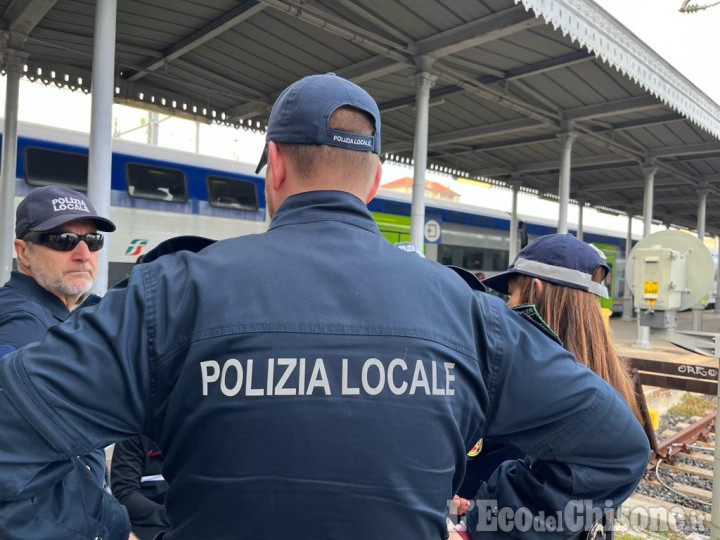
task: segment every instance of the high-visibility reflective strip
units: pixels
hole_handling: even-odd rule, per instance
[[[516,260],[513,266],[515,270],[521,270],[532,274],[538,277],[558,280],[580,286],[582,289],[604,298],[608,298],[609,294],[604,284],[593,281],[591,275],[580,271],[552,265],[536,261],[521,258]]]
[[[142,476],[141,479],[141,483],[152,482],[161,481],[165,480],[161,473],[157,475]]]

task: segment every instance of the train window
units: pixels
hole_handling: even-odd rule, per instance
[[[483,249],[479,248],[449,245],[443,245],[439,246],[438,261],[442,264],[460,266],[470,271],[485,272],[496,272],[506,270],[508,266],[508,252],[506,251],[488,248]]]
[[[84,154],[28,146],[25,150],[25,182],[32,186],[45,186],[59,184],[81,192],[87,191],[88,164],[88,156]]]
[[[230,208],[242,210],[256,211],[259,207],[256,185],[253,181],[240,180],[211,175],[207,177],[207,184],[210,204],[215,207]]]
[[[134,163],[129,163],[126,168],[127,187],[130,197],[159,200],[178,203],[185,203],[188,199],[187,181],[184,174],[181,170],[157,166]]]

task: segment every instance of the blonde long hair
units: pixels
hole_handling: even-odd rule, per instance
[[[604,379],[623,396],[638,420],[642,423],[642,419],[634,390],[634,385],[626,365],[618,355],[612,335],[604,322],[597,296],[589,292],[554,284],[543,280],[541,288],[536,287],[535,278],[519,274],[515,277],[521,303],[534,303],[540,315],[561,339],[566,349],[574,354],[578,362],[586,366]],[[593,281],[601,282],[604,276],[604,268],[598,267],[592,274]]]

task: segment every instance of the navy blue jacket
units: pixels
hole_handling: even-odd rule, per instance
[[[12,434],[0,439],[0,498],[15,497],[26,489],[38,468],[139,432],[157,441],[165,457],[163,473],[169,484],[166,505],[172,528],[166,539],[307,539],[445,538],[448,503],[463,479],[467,451],[483,436],[516,445],[530,457],[506,464],[479,489],[478,498],[496,500],[498,508],[528,508],[532,513],[562,511],[571,498],[584,498],[601,507],[607,498],[618,504],[631,493],[642,474],[649,454],[647,438],[620,395],[494,296],[474,292],[451,270],[396,248],[383,238],[364,203],[344,192],[320,191],[291,196],[278,209],[268,232],[218,242],[198,253],[180,252],[134,268],[125,289],[110,290],[103,301],[50,330],[43,342],[4,357],[0,362],[0,432]],[[63,358],[76,360],[59,370]]]
[[[108,538],[106,531],[107,527],[113,528],[120,538],[128,536],[129,524],[125,512],[116,501],[106,495],[102,489],[105,475],[105,453],[101,450],[95,450],[68,463],[68,475],[32,499],[15,500],[10,504],[0,502],[0,539],[31,539],[58,536],[58,531],[66,531],[62,537],[73,538],[72,534],[81,534],[77,538],[94,537],[100,534]],[[49,328],[64,321],[70,316],[70,312],[59,298],[45,289],[32,277],[13,271],[10,279],[0,290],[0,351],[7,352],[41,340]],[[86,510],[92,507],[96,517],[103,510],[106,524],[88,525]],[[77,502],[88,498],[88,503],[83,506]]]
[[[39,285],[33,277],[12,270],[10,280],[0,290],[0,344],[9,345],[18,348],[40,340],[50,327],[66,320],[69,316],[70,312],[63,302],[56,296]]]

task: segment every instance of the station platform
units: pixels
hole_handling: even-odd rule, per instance
[[[649,341],[651,346],[648,350],[632,346],[637,340],[638,327],[636,318],[629,320],[623,320],[619,317],[611,317],[610,325],[616,344],[619,355],[625,358],[635,358],[691,365],[718,369],[717,361],[712,357],[696,353],[678,346],[656,335],[651,332]],[[643,389],[648,406],[664,414],[668,409],[681,400],[685,392],[677,390],[644,385]],[[707,309],[703,314],[702,332],[720,333],[720,314],[715,314],[713,309]],[[678,313],[678,330],[692,330],[692,311]]]
[[[687,363],[712,366],[715,362],[713,358],[692,352],[671,343],[653,334],[652,329],[650,335],[650,349],[635,348],[633,344],[637,341],[638,327],[636,318],[629,320],[624,320],[620,317],[611,317],[610,326],[620,355],[626,357],[633,357],[654,359],[666,361],[680,361]],[[713,309],[706,309],[703,314],[702,332],[720,333],[720,314],[716,314]],[[678,314],[678,330],[692,330],[692,311],[686,311]]]

